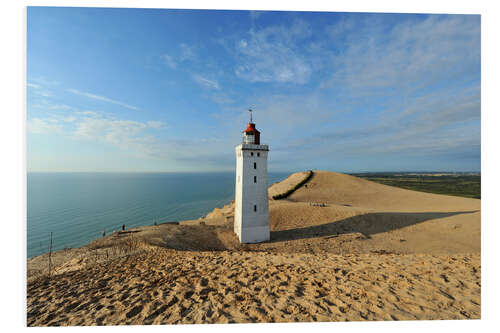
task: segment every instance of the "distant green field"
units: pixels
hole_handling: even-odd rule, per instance
[[[440,194],[481,199],[481,175],[461,174],[437,175],[428,175],[393,173],[358,173],[351,175],[383,184],[412,190]]]

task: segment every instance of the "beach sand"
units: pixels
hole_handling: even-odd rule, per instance
[[[480,200],[410,191],[375,183],[348,175],[316,170],[312,179],[286,199],[270,201],[271,242],[257,244],[240,244],[233,233],[234,203],[215,209],[203,219],[131,229],[127,232],[108,236],[79,249],[70,249],[53,253],[53,270],[49,279],[47,272],[47,254],[28,260],[27,326],[198,323],[295,322],[373,320],[475,319],[481,318]],[[292,175],[282,182],[272,185],[269,190],[270,196],[285,192],[307,176],[305,172]]]

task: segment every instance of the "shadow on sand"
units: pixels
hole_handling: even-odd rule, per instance
[[[463,214],[469,214],[477,212],[478,210],[473,211],[445,212],[424,212],[420,213],[402,212],[391,212],[369,213],[351,217],[341,220],[320,225],[279,231],[271,231],[271,242],[276,242],[339,235],[359,232],[369,239],[372,235],[402,228],[424,222],[429,220],[443,218]]]
[[[207,225],[188,225],[166,224],[159,227],[149,234],[149,236],[145,239],[148,244],[162,247],[185,251],[218,251],[227,249],[223,242],[221,242],[218,236],[217,231],[219,227]]]

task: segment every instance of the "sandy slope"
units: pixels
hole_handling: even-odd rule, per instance
[[[309,182],[307,187],[303,187],[290,196],[289,200],[294,201],[307,202],[311,201],[318,202],[325,202],[340,205],[346,205],[366,210],[392,211],[405,212],[444,212],[471,211],[480,209],[480,200],[450,196],[439,195],[408,190],[380,184],[352,176],[343,174],[325,171],[315,171],[313,179]]]
[[[244,252],[185,252],[161,249],[144,254],[120,259],[61,275],[49,284],[41,280],[28,286],[28,325],[89,325],[260,322],[443,319],[480,318],[480,265],[478,255],[439,256],[423,255],[340,255],[323,256],[304,254],[284,255]]]
[[[95,325],[224,322],[376,320],[422,319],[453,319],[480,318],[480,200],[430,194],[400,189],[341,174],[316,170],[311,180],[285,200],[270,200],[271,241],[263,244],[239,244],[232,231],[233,203],[215,210],[202,219],[184,222],[179,225],[163,225],[139,228],[129,234],[113,235],[94,242],[87,247],[55,253],[56,275],[49,280],[43,275],[47,260],[45,255],[28,261],[28,322],[29,326],[46,325]],[[291,175],[283,184],[274,184],[268,193],[289,188],[303,179],[305,173]]]
[[[277,182],[269,186],[268,192],[268,196],[271,200],[273,196],[284,193],[293,188],[294,188],[295,185],[299,183],[307,177],[309,173],[307,171],[301,172],[294,173],[290,175],[285,179],[279,182]]]

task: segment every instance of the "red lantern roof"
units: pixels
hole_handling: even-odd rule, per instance
[[[248,123],[248,124],[247,128],[242,132],[248,133],[251,132],[255,132],[259,133],[259,131],[255,128],[255,124],[253,123]]]

